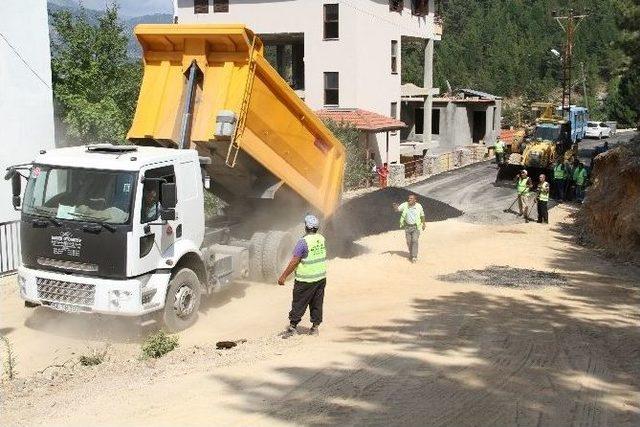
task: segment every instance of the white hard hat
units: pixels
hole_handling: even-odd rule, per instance
[[[319,220],[315,215],[307,214],[304,219],[305,227],[311,229],[315,229],[319,228],[320,224]]]
[[[528,175],[528,173],[526,169],[521,170],[521,173],[525,173],[523,174]]]

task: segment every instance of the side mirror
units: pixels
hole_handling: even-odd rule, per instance
[[[161,191],[160,202],[162,206],[163,210],[170,210],[175,209],[177,204],[176,183],[168,183],[166,182],[161,184]]]
[[[21,175],[15,171],[14,172],[11,178],[12,190],[12,203],[15,208],[19,208],[21,204],[21,197],[20,199],[21,191]]]
[[[12,191],[12,195],[15,196],[20,196],[21,194],[21,178],[20,174],[15,171],[11,177]]]

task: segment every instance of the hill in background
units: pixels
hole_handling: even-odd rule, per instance
[[[173,14],[166,13],[156,13],[130,17],[123,15],[121,17],[125,31],[129,38],[128,50],[130,55],[134,57],[141,57],[141,49],[132,31],[136,25],[146,23],[172,23]],[[54,0],[47,3],[49,13],[66,10],[75,15],[80,14],[80,8],[76,2],[72,0]],[[84,8],[90,22],[97,22],[98,18],[103,12],[99,10]],[[52,38],[56,37],[52,32]],[[50,25],[50,33],[52,29]]]

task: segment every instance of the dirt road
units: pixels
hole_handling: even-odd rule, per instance
[[[141,333],[130,323],[56,315],[41,310],[29,311],[21,307],[11,280],[0,285],[0,329],[13,343],[21,379],[3,383],[2,425],[328,425],[640,425],[640,272],[632,267],[615,264],[574,243],[568,205],[552,209],[550,226],[517,223],[501,212],[503,202],[475,211],[474,201],[486,191],[508,192],[500,187],[468,189],[466,184],[457,207],[467,212],[460,216],[429,224],[421,242],[419,263],[408,264],[402,231],[392,230],[364,236],[356,242],[362,249],[331,260],[324,323],[319,337],[299,336],[284,341],[275,334],[285,326],[291,289],[264,284],[242,284],[207,303],[196,326],[180,335],[180,348],[157,362],[137,360]],[[91,368],[47,369],[44,374],[30,375],[35,371],[86,352],[86,346],[98,346],[105,341],[112,342],[107,363]],[[413,188],[436,200],[449,190],[441,182],[460,179],[452,174]],[[246,338],[250,341],[229,351],[214,350],[216,340]],[[487,216],[489,225],[467,220],[470,215]],[[480,165],[477,179],[490,179]]]

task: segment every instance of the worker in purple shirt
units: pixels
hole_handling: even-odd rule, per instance
[[[283,334],[285,338],[297,333],[297,326],[309,306],[312,325],[310,335],[317,335],[319,326],[322,321],[322,316],[324,293],[326,282],[326,254],[325,238],[318,232],[319,226],[319,219],[313,215],[307,215],[304,220],[306,234],[296,243],[291,260],[278,280],[279,286],[284,286],[288,276],[295,271],[295,277],[291,310],[289,314],[289,325]]]

